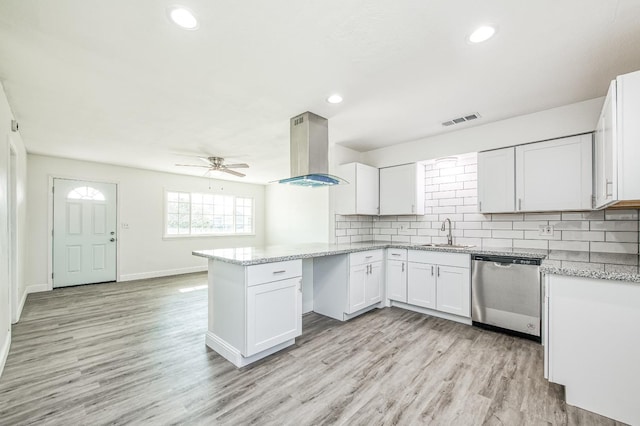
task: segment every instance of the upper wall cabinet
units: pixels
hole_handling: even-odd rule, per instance
[[[335,207],[336,214],[349,215],[377,215],[379,211],[379,169],[363,164],[354,162],[338,166],[337,175],[347,180],[350,184],[342,185],[337,185],[330,188],[334,192]]]
[[[482,213],[505,212],[513,212],[515,209],[515,146],[506,148],[483,152],[478,153],[478,210]]]
[[[640,107],[640,70],[632,73],[619,76],[611,83],[596,130],[595,141],[594,161],[595,165],[594,188],[595,192],[595,207],[601,208],[614,204],[621,206],[629,206],[636,207],[640,206],[640,168],[638,164],[640,160]]]
[[[516,146],[516,211],[551,211],[574,210],[589,210],[593,207],[591,202],[592,190],[592,134],[587,134],[542,142]]]
[[[592,134],[586,134],[542,142],[534,143],[478,153],[478,210],[482,213],[540,211],[591,210],[592,180]]]
[[[425,175],[425,169],[423,164],[419,163],[408,164],[380,169],[380,215],[424,215]]]

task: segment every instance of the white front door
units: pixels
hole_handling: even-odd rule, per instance
[[[60,179],[54,179],[53,262],[53,287],[61,287],[73,285],[116,281],[116,184]]]

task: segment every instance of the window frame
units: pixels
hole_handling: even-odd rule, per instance
[[[248,195],[242,195],[213,192],[194,192],[182,190],[165,189],[164,191],[163,208],[163,239],[190,238],[233,237],[256,236],[255,223],[255,197]],[[233,201],[233,211],[232,215],[233,219],[232,232],[208,233],[197,234],[192,233],[193,211],[192,198],[193,194],[232,197]],[[169,216],[169,193],[188,194],[189,198],[189,233],[183,234],[168,234]],[[251,232],[235,232],[237,215],[236,208],[237,208],[236,201],[239,198],[251,200]]]

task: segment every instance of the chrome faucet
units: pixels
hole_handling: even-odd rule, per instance
[[[447,221],[449,224],[449,232],[447,236],[447,243],[448,245],[452,245],[453,243],[452,233],[452,229],[451,220],[448,218],[447,218],[442,222],[441,231],[445,231]]]

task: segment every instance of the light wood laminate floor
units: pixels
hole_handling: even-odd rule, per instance
[[[614,425],[615,421],[563,404],[563,388],[543,380],[542,348],[539,344],[395,308],[376,310],[344,324],[313,313],[303,317],[303,335],[297,339],[296,345],[246,368],[238,369],[205,346],[207,289],[193,289],[206,284],[206,274],[192,274],[183,276],[61,289],[29,295],[20,322],[14,326],[11,350],[0,383],[0,425],[43,424],[77,425],[120,424],[267,424],[315,425],[330,424],[367,425],[389,424],[496,425],[544,424],[565,425]]]

